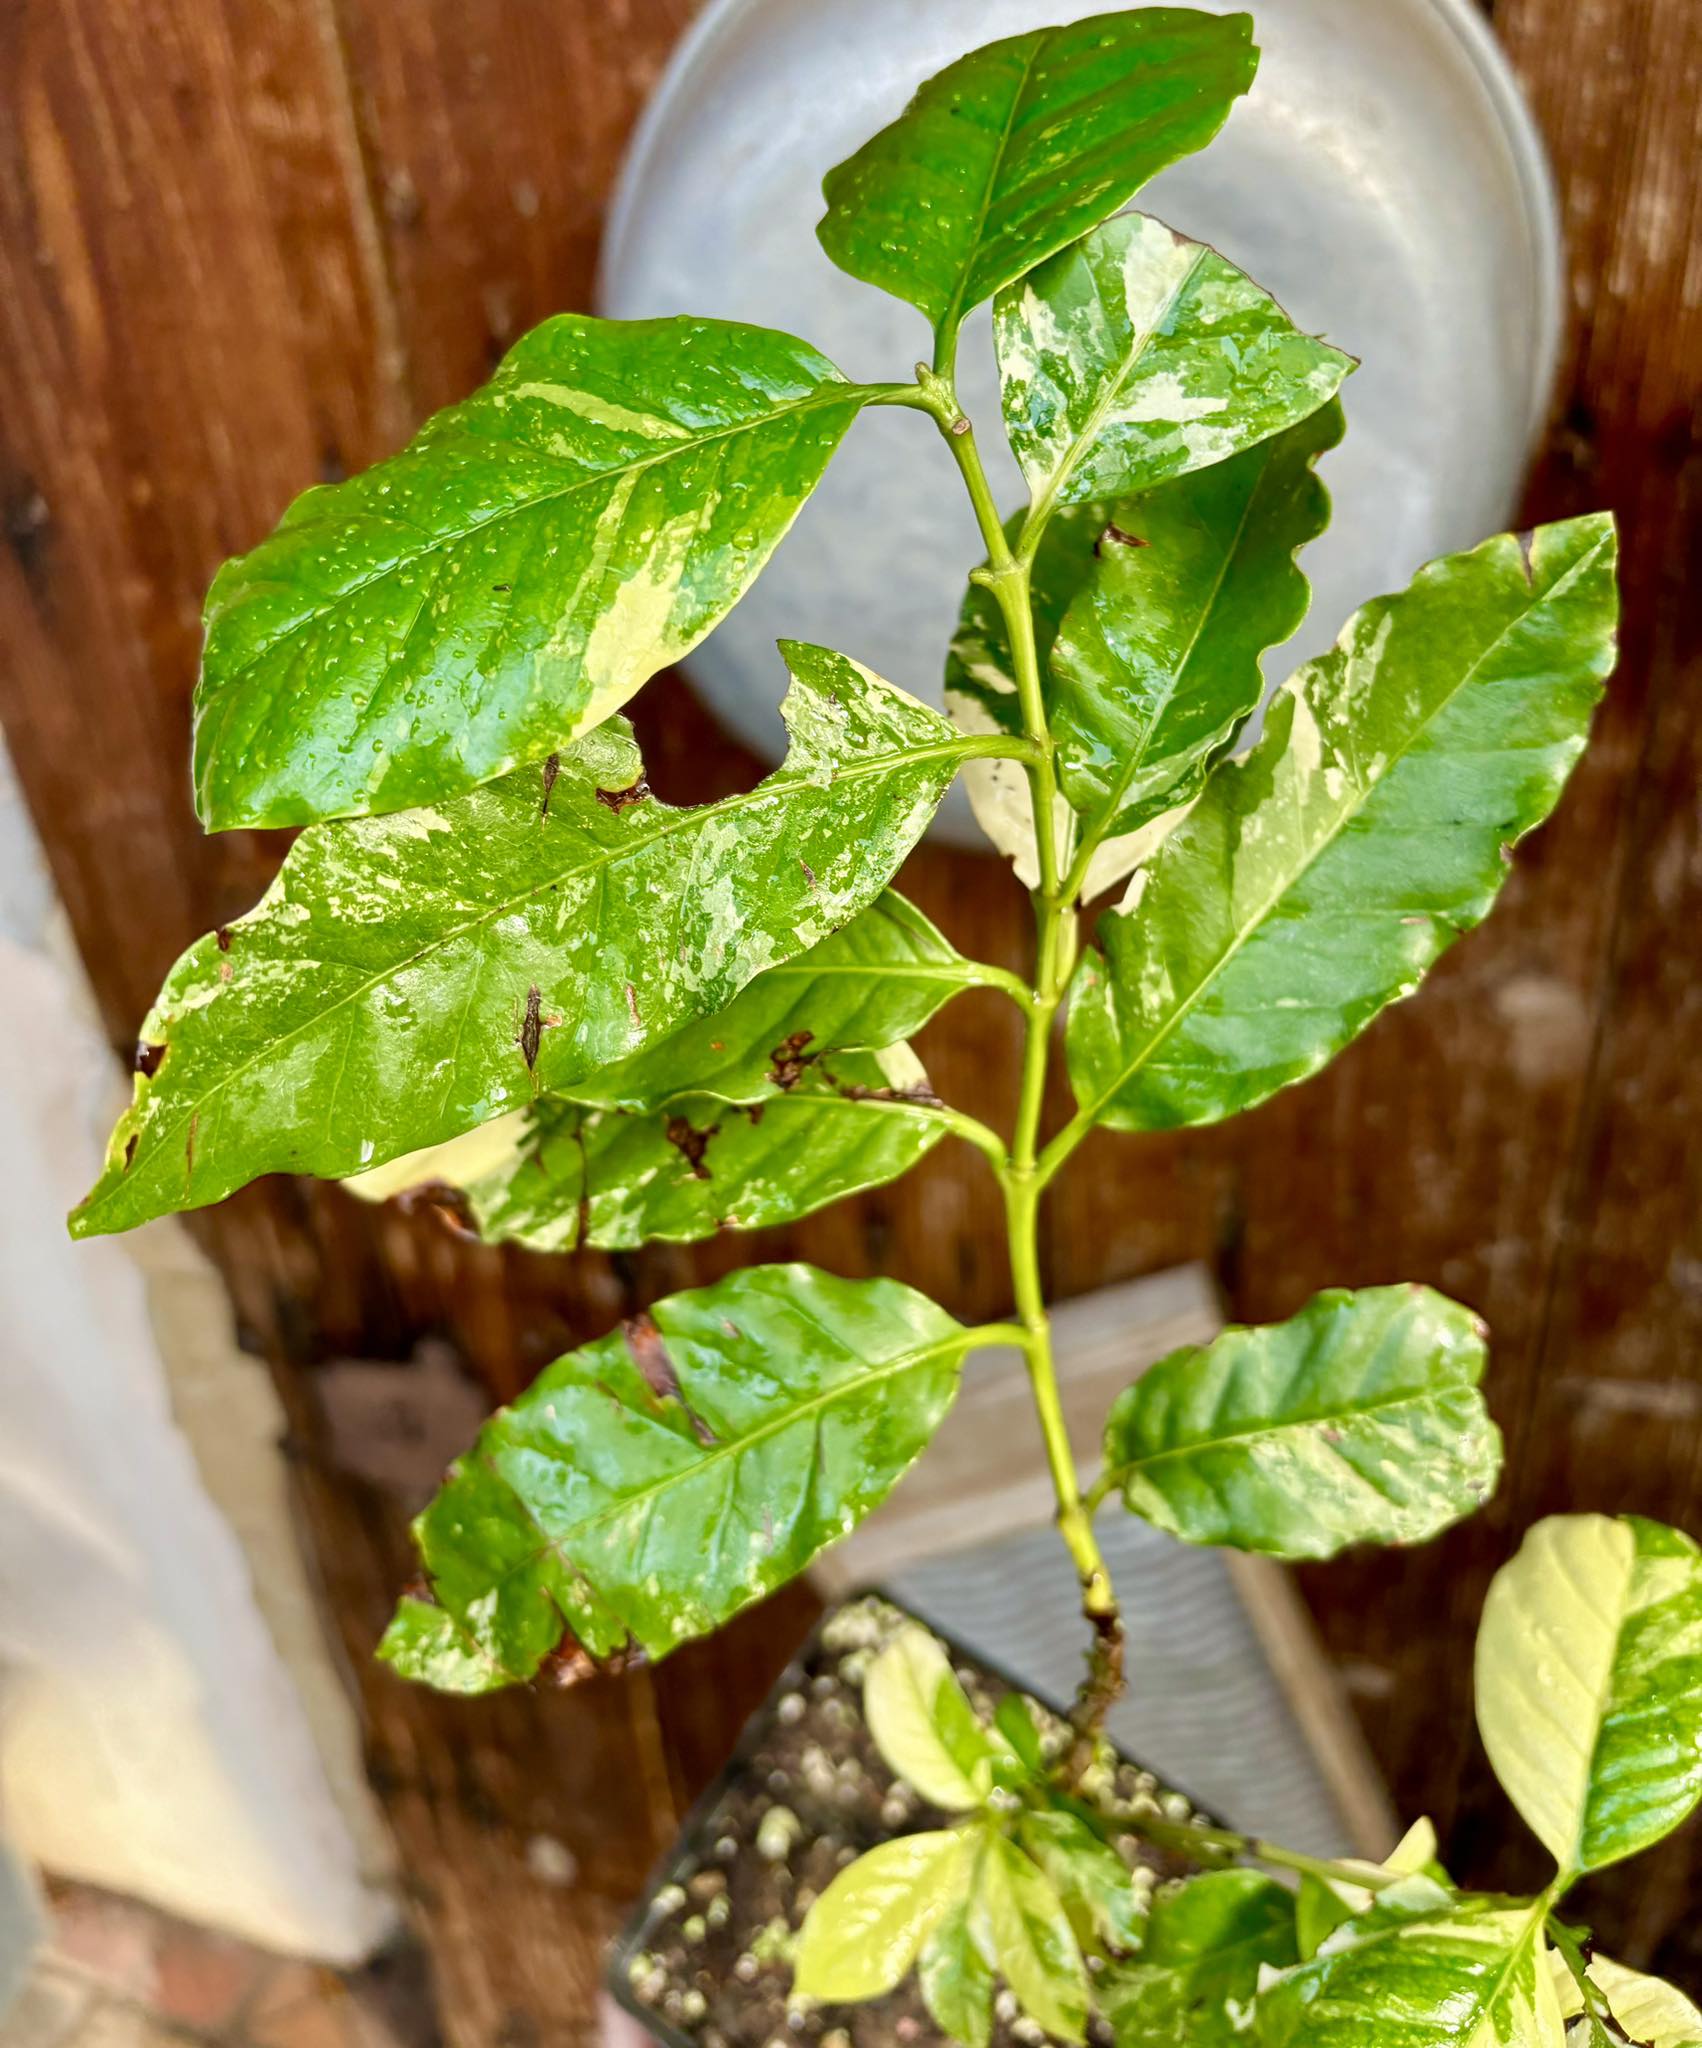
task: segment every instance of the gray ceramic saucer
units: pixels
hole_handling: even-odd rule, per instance
[[[1276,295],[1298,323],[1364,358],[1346,389],[1349,438],[1324,464],[1337,507],[1331,532],[1304,557],[1315,599],[1303,632],[1266,662],[1272,681],[1327,643],[1356,603],[1405,581],[1420,563],[1505,525],[1548,397],[1560,328],[1561,261],[1556,211],[1540,143],[1509,71],[1469,0],[1251,0],[1264,56],[1255,86],[1213,146],[1147,186],[1138,203],[1182,231],[1211,242]],[[711,0],[668,66],[635,137],[617,192],[604,249],[601,309],[615,318],[694,312],[782,327],[815,342],[856,379],[902,378],[929,341],[918,313],[836,271],[814,240],[822,173],[898,112],[919,80],[976,43],[1092,11],[1088,0]],[[689,673],[725,723],[771,758],[780,752],[778,636],[834,645],[934,703],[963,578],[981,550],[947,455],[920,414],[879,409],[863,417],[753,593],[689,660]],[[960,382],[1009,505],[1022,497],[999,438],[986,309],[966,333]],[[959,790],[938,823],[952,839],[974,834]]]

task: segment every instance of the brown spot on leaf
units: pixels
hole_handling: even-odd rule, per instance
[[[124,1166],[127,1171],[133,1162],[139,1141],[139,1132],[132,1132],[127,1139],[124,1150]]]
[[[805,1048],[813,1042],[814,1034],[808,1030],[793,1033],[770,1051],[771,1066],[767,1078],[781,1090],[791,1090],[818,1056],[806,1054]]]
[[[921,1080],[902,1088],[890,1086],[873,1087],[861,1084],[834,1083],[836,1091],[844,1100],[856,1102],[908,1103],[929,1107],[941,1107],[941,1099],[926,1081]]]
[[[553,751],[542,765],[542,793],[539,815],[540,822],[547,821],[552,794],[560,771],[560,754]]]
[[[517,1033],[517,1042],[529,1073],[535,1073],[543,1026],[541,1011],[541,992],[536,984],[529,986],[523,1017]]]
[[[229,928],[222,925],[215,930],[215,938],[218,949],[221,953],[228,953],[231,946],[231,934]]]
[[[650,797],[651,791],[646,779],[641,775],[634,783],[624,789],[612,791],[599,789],[595,792],[598,802],[616,814],[631,806],[641,803]]]
[[[1132,548],[1144,548],[1151,544],[1143,538],[1129,532],[1114,523],[1108,523],[1101,532],[1095,544],[1095,553],[1102,555],[1107,544]]]
[[[665,1129],[666,1141],[679,1150],[686,1161],[694,1178],[706,1181],[713,1176],[704,1161],[704,1156],[711,1140],[720,1133],[719,1123],[700,1130],[682,1115],[669,1116]]]
[[[1534,578],[1532,558],[1533,534],[1529,528],[1517,532],[1514,537],[1518,547],[1524,578],[1528,587],[1534,587]]]
[[[817,877],[807,861],[800,857],[799,864],[802,869],[812,893],[818,890],[819,886]]]
[[[440,1180],[423,1183],[400,1192],[395,1198],[397,1210],[406,1215],[424,1214],[433,1217],[444,1225],[456,1237],[473,1242],[480,1242],[466,1191]]]
[[[166,1055],[167,1047],[163,1044],[156,1044],[139,1040],[135,1050],[134,1061],[135,1072],[151,1079],[158,1071]]]
[[[625,985],[627,1004],[635,1029],[642,1030],[642,1022],[634,984],[629,980]]]
[[[187,1127],[185,1149],[185,1182],[187,1188],[190,1183],[193,1175],[195,1146],[198,1131],[199,1111],[191,1112]]]
[[[664,1341],[653,1319],[645,1313],[623,1321],[622,1334],[636,1367],[658,1402],[676,1402],[691,1424],[700,1442],[708,1446],[718,1441],[716,1435],[692,1409],[685,1399]]]
[[[734,1112],[746,1116],[753,1127],[759,1126],[765,1113],[766,1104],[758,1102],[750,1104],[740,1104],[730,1105]]]
[[[565,1627],[557,1645],[540,1661],[538,1678],[565,1689],[598,1676],[618,1676],[644,1665],[647,1661],[644,1650],[630,1640],[600,1659],[594,1657],[570,1629]]]

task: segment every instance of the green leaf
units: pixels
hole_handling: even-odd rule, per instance
[[[1131,1951],[1142,1945],[1146,1911],[1136,1902],[1129,1865],[1078,1816],[1061,1809],[1025,1812],[1018,1821],[1019,1840],[1058,1891],[1080,1942],[1096,1939],[1114,1951]]]
[[[1327,403],[1355,363],[1345,353],[1297,331],[1274,300],[1212,250],[1139,213],[1108,221],[1001,293],[995,305],[995,336],[1007,433],[1040,517],[1055,503],[1118,497],[1219,462],[1295,424]]]
[[[1294,426],[1221,463],[1119,502],[1053,646],[1048,700],[1062,787],[1092,838],[1135,833],[1197,796],[1209,769],[1257,706],[1262,693],[1261,654],[1289,638],[1304,618],[1310,594],[1294,554],[1328,526],[1329,497],[1313,471],[1318,458],[1342,438],[1342,409],[1334,400]]]
[[[192,948],[175,966],[141,1033],[147,1054],[99,1184],[71,1220],[76,1236],[127,1228],[158,1213],[204,1205],[266,1171],[345,1176],[446,1139],[551,1091],[561,1091],[727,1003],[758,973],[809,950],[877,897],[935,810],[964,746],[940,717],[840,656],[788,644],[795,684],[783,707],[793,739],[786,762],[748,794],[683,810],[633,792],[611,804],[570,753],[556,775],[530,768],[438,808],[320,827],[301,834],[258,909]]]
[[[1055,2038],[1075,2043],[1083,2040],[1087,2011],[1087,1975],[1065,1908],[1052,1884],[1006,1835],[989,1831],[975,1864],[969,1906],[970,1928],[982,1955],[1002,1976],[1025,2013]]]
[[[1039,1730],[1027,1700],[1019,1693],[1009,1692],[1000,1699],[994,1713],[995,1725],[1020,1764],[1030,1775],[1038,1778],[1046,1773],[1047,1763]]]
[[[1653,1844],[1682,1823],[1702,1799],[1702,1551],[1687,1535],[1643,1518],[1567,1514],[1538,1522],[1491,1584],[1477,1641],[1475,1678],[1479,1727],[1494,1770],[1521,1815],[1569,1876],[1602,1868]]]
[[[918,1981],[925,2007],[943,2031],[966,2048],[986,2048],[992,2029],[994,1979],[990,1968],[970,1934],[967,1904],[958,1904],[936,1923],[923,1945],[918,1962]]]
[[[1613,653],[1615,545],[1611,519],[1603,514],[1500,539],[1428,566],[1404,595],[1376,600],[1352,618],[1332,652],[1304,667],[1273,703],[1261,742],[1243,759],[1218,765],[1195,806],[1137,877],[1125,906],[1100,920],[1105,954],[1087,953],[1074,983],[1067,1045],[1081,1117],[1128,1129],[1163,1129],[1224,1119],[1316,1071],[1391,1001],[1409,993],[1452,940],[1486,916],[1506,871],[1505,848],[1548,815],[1580,750]]]
[[[439,801],[562,748],[626,702],[649,677],[694,646],[750,586],[824,470],[865,395],[808,344],[765,329],[687,318],[615,323],[572,313],[548,320],[519,341],[481,391],[434,417],[400,455],[343,484],[311,489],[295,501],[270,539],[222,568],[207,598],[205,655],[196,697],[195,784],[199,814],[210,829],[295,824]]]
[[[1150,8],[1097,16],[996,41],[961,58],[922,84],[901,116],[825,177],[826,212],[816,231],[828,255],[841,269],[918,307],[948,342],[967,311],[1120,208],[1159,170],[1209,143],[1251,80],[1258,61],[1247,14],[1222,17],[1180,8]]]
[[[547,1096],[531,1107],[346,1182],[352,1192],[377,1201],[404,1192],[429,1193],[452,1208],[487,1242],[512,1241],[543,1252],[568,1252],[581,1245],[619,1251],[653,1241],[691,1242],[728,1228],[751,1230],[790,1222],[856,1192],[888,1183],[907,1173],[947,1133],[922,1066],[907,1046],[850,1054],[809,1066],[792,1083],[750,1103],[729,1103],[711,1094],[683,1093],[643,1112],[598,1109],[565,1096]]]
[[[890,1280],[846,1281],[796,1265],[753,1267],[659,1303],[650,1314],[555,1361],[513,1405],[497,1413],[414,1527],[433,1597],[461,1635],[468,1660],[488,1659],[490,1686],[531,1679],[552,1656],[577,1648],[600,1660],[633,1645],[656,1658],[788,1581],[886,1496],[950,1407],[969,1333],[924,1297]],[[441,1651],[421,1659],[419,1616],[394,1623],[379,1652],[407,1676],[432,1680]]]
[[[1115,1966],[1098,1980],[1097,1997],[1120,2048],[1226,2048],[1247,2038],[1246,2025],[1262,1969],[1288,1966],[1296,1961],[1293,1896],[1270,1877],[1248,1870],[1227,1870],[1198,1877],[1155,1896],[1140,1961]]]
[[[1598,1952],[1589,1959],[1589,1978],[1606,1999],[1624,2036],[1646,2048],[1702,2048],[1702,2011],[1677,1988],[1656,1977],[1639,1973]],[[1562,2013],[1569,2018],[1584,2011],[1582,1995],[1562,1956],[1551,1950],[1549,1960]]]
[[[943,1005],[965,990],[994,984],[997,971],[962,957],[923,913],[890,888],[845,926],[811,949],[760,974],[725,1008],[692,1021],[630,1058],[600,1069],[574,1088],[578,1100],[628,1111],[655,1108],[687,1089],[734,1103],[764,1102],[789,1087],[796,1069],[806,1073],[828,1054],[893,1046],[920,1030]]]
[[[1564,2048],[1564,2027],[1542,1936],[1542,1908],[1490,1909],[1461,1902],[1414,1914],[1384,1893],[1374,1908],[1337,1931],[1322,1951],[1266,1988],[1258,1998],[1258,2040],[1267,2048],[1446,2048]]]
[[[1478,1390],[1486,1359],[1483,1326],[1473,1313],[1426,1288],[1413,1285],[1323,1292],[1285,1324],[1227,1330],[1208,1345],[1183,1347],[1157,1362],[1117,1398],[1105,1427],[1105,1471],[1131,1510],[1181,1539],[1296,1559],[1326,1557],[1355,1542],[1416,1544],[1473,1510],[1492,1490],[1500,1465],[1500,1438]]]
[[[1301,423],[1230,460],[1127,498],[1060,507],[1043,529],[1030,573],[1037,653],[1064,793],[1055,822],[1067,825],[1072,804],[1098,845],[1081,892],[1090,899],[1144,861],[1198,793],[1206,771],[1259,700],[1259,655],[1298,628],[1310,595],[1293,554],[1328,524],[1328,499],[1311,466],[1341,436],[1342,412],[1334,400]],[[1002,613],[986,585],[970,583],[947,661],[945,707],[965,734],[1020,733],[1017,684]],[[967,764],[966,782],[978,820],[1026,886],[1039,880],[1027,776],[1017,761],[984,760]],[[1012,546],[1020,541],[1021,514],[1006,527]]]
[[[864,1712],[870,1735],[887,1766],[929,1800],[946,1811],[967,1811],[984,1803],[991,1785],[992,1746],[982,1733],[942,1646],[924,1627],[906,1623],[871,1663],[864,1679]]]
[[[1301,1957],[1309,1960],[1335,1928],[1373,1907],[1378,1887],[1335,1878],[1327,1880],[1303,1873],[1296,1898],[1296,1928]],[[1423,1874],[1445,1885],[1447,1876],[1437,1859],[1437,1839],[1433,1823],[1426,1817],[1413,1824],[1382,1864],[1343,1859],[1341,1868],[1364,1871],[1369,1878]]]
[[[799,1936],[793,1992],[799,1998],[831,2002],[873,1998],[892,1990],[909,1971],[932,1930],[961,1900],[968,1878],[969,1842],[963,1834],[944,1830],[912,1834],[878,1845],[840,1871],[808,1911]]]

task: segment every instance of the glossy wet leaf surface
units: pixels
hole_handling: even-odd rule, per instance
[[[295,824],[437,802],[558,750],[617,710],[651,676],[697,643],[750,585],[812,489],[863,400],[809,344],[766,329],[698,319],[611,322],[563,313],[524,336],[481,391],[432,418],[402,453],[347,482],[306,491],[266,541],[224,566],[208,594],[206,647],[196,698],[195,783],[199,813],[209,828]]]
[[[1682,1823],[1702,1800],[1702,1551],[1688,1535],[1649,1520],[1587,1515],[1552,1516],[1531,1528],[1514,1558],[1498,1572],[1487,1597],[1477,1643],[1476,1690],[1478,1723],[1494,1770],[1515,1806],[1564,1872],[1597,1870],[1650,1845]]]
[[[1325,1950],[1265,1990],[1258,2000],[1257,2041],[1265,2048],[1462,2048],[1564,2048],[1564,2026],[1542,1934],[1540,1912],[1527,1908],[1496,1911],[1468,1901],[1411,1914],[1381,1900],[1375,1908],[1335,1932]]]
[[[1472,1312],[1424,1287],[1323,1292],[1285,1324],[1227,1330],[1209,1345],[1184,1347],[1156,1363],[1117,1398],[1105,1428],[1105,1462],[1128,1508],[1182,1539],[1289,1558],[1325,1558],[1353,1542],[1420,1543],[1478,1507],[1494,1488],[1502,1446],[1478,1388],[1487,1358],[1482,1324]]]
[[[1257,61],[1249,15],[1217,16],[1175,7],[1104,14],[995,41],[958,60],[924,83],[901,115],[826,177],[823,187],[828,206],[817,235],[838,267],[920,308],[937,329],[953,330],[964,313],[1117,210],[1157,171],[1208,143],[1252,79]]]
[[[785,763],[751,792],[692,810],[671,807],[634,789],[610,799],[569,755],[556,773],[529,768],[439,807],[305,831],[256,911],[196,945],[174,968],[141,1034],[151,1063],[112,1139],[107,1170],[72,1222],[78,1235],[127,1227],[152,1215],[207,1203],[266,1171],[345,1176],[446,1139],[579,1081],[728,1003],[756,974],[808,951],[876,899],[927,823],[957,766],[955,735],[939,716],[836,654],[789,644],[796,681],[784,707],[793,742]]]
[[[1549,814],[1585,741],[1591,714],[1615,655],[1614,534],[1610,518],[1596,514],[1433,562],[1405,593],[1363,607],[1328,654],[1306,665],[1275,699],[1256,748],[1213,771],[1199,800],[1136,879],[1129,903],[1099,921],[1103,952],[1086,953],[1072,989],[1067,1045],[1071,1078],[1084,1113],[1124,1130],[1209,1123],[1248,1108],[1318,1069],[1390,1002],[1409,993],[1453,940],[1485,917],[1508,870],[1505,849]]]
[[[1260,656],[1289,638],[1305,617],[1310,593],[1294,554],[1327,527],[1330,502],[1313,466],[1342,437],[1342,410],[1332,401],[1303,422],[1230,459],[1119,502],[1095,539],[1085,583],[1069,606],[1052,649],[1046,695],[1064,792],[1082,819],[1081,831],[1097,839],[1135,833],[1197,795],[1207,772],[1257,706],[1263,689]]]
[[[1271,297],[1212,250],[1141,214],[1124,214],[1100,227],[1003,292],[995,304],[995,333],[1006,431],[1036,506],[1122,496],[1224,460],[1308,417],[1332,397],[1354,361],[1328,343],[1299,332]]]
[[[1228,2048],[1249,2038],[1246,2027],[1262,1967],[1279,1968],[1296,1962],[1293,1895],[1270,1877],[1246,1869],[1208,1873],[1154,1899],[1144,1948],[1138,1960],[1114,1965],[1098,1982],[1097,1995],[1119,2048]]]
[[[558,1095],[382,1171],[375,1189],[351,1182],[355,1193],[407,1194],[441,1202],[487,1242],[517,1242],[538,1251],[565,1252],[584,1246],[623,1251],[650,1242],[692,1242],[726,1229],[751,1230],[792,1222],[838,1199],[900,1178],[945,1136],[945,1125],[912,1097],[933,1099],[920,1064],[905,1046],[879,1053],[836,1056],[830,1073],[813,1067],[788,1091],[746,1105],[686,1092],[648,1111],[601,1110]]]
[[[655,1658],[789,1580],[882,1500],[931,1435],[953,1398],[968,1333],[924,1297],[890,1280],[848,1281],[793,1264],[750,1268],[660,1303],[638,1320],[558,1360],[489,1423],[414,1528],[440,1624],[406,1597],[380,1651],[405,1675],[438,1681],[440,1642],[423,1658],[416,1647],[433,1627],[459,1644],[461,1690],[483,1690],[523,1681],[575,1647],[600,1660],[634,1645]]]

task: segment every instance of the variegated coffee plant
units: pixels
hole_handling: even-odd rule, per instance
[[[762,1265],[676,1297],[559,1360],[488,1426],[416,1525],[423,1570],[380,1648],[400,1674],[466,1693],[668,1653],[798,1573],[881,1502],[935,1431],[976,1351],[1022,1347],[1093,1649],[1065,1742],[1047,1747],[1019,1702],[982,1724],[930,1637],[902,1636],[869,1673],[868,1719],[879,1744],[942,1820],[854,1862],[812,1907],[797,1949],[800,1999],[875,1998],[913,1968],[944,2032],[983,2048],[999,1982],[1035,2024],[1071,2042],[1097,2012],[1123,2048],[1166,2043],[1702,2044],[1702,2017],[1680,1993],[1603,1959],[1556,1913],[1567,1886],[1679,1826],[1702,1796],[1702,1554],[1655,1523],[1581,1515],[1541,1523],[1493,1585],[1478,1646],[1478,1714],[1493,1766],[1557,1867],[1535,1898],[1462,1894],[1421,1826],[1384,1864],[1330,1864],[1107,1800],[1100,1722],[1122,1683],[1122,1624],[1093,1523],[1111,1501],[1184,1539],[1296,1559],[1431,1537],[1487,1498],[1502,1456],[1481,1392],[1486,1333],[1471,1311],[1419,1286],[1324,1293],[1292,1319],[1165,1358],[1116,1402],[1090,1489],[1064,1436],[1035,1237],[1041,1196],[1093,1128],[1149,1132],[1222,1120],[1313,1074],[1490,910],[1515,842],[1555,807],[1614,659],[1615,533],[1604,515],[1488,540],[1365,606],[1271,700],[1255,745],[1236,747],[1309,594],[1295,557],[1329,517],[1316,465],[1341,436],[1348,355],[1304,331],[1225,257],[1126,205],[1153,174],[1209,142],[1255,75],[1249,18],[1154,7],[993,42],[924,83],[900,117],[827,177],[821,243],[838,266],[918,307],[934,342],[911,382],[855,384],[803,339],[709,319],[549,319],[390,462],[306,495],[212,586],[195,712],[194,793],[207,827],[303,827],[260,905],[187,952],[142,1028],[133,1101],[72,1230],[88,1236],[210,1202],[273,1170],[339,1177],[373,1198],[422,1188],[482,1236],[565,1251],[775,1224],[894,1178],[948,1138],[984,1152],[1006,1200],[1013,1319],[970,1328],[900,1282]],[[623,706],[740,600],[865,407],[909,407],[943,436],[981,525],[939,716],[837,650],[785,644],[787,759],[749,792],[690,809],[651,796]],[[968,960],[892,884],[958,774],[1035,903],[1032,975]],[[938,1097],[910,1040],[946,1002],[978,986],[1014,1002],[1027,1030],[1020,1096],[997,1127]],[[954,380],[961,323],[990,299],[1006,432],[1028,502],[997,505]],[[1203,1874],[1151,1897],[1126,1858],[1142,1837],[1189,1851]],[[1041,1120],[1059,1022],[1076,1112],[1050,1133]],[[1084,947],[1082,905],[1117,886]]]

